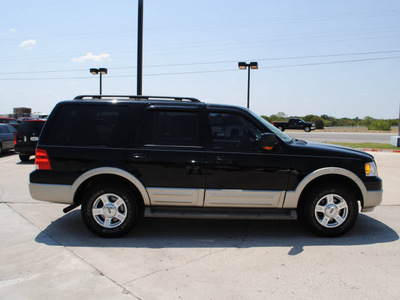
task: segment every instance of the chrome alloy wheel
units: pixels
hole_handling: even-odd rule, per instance
[[[100,225],[105,228],[114,228],[120,226],[125,220],[127,216],[127,207],[125,201],[120,196],[111,193],[107,193],[99,196],[95,201],[92,207],[92,214],[96,222]]]
[[[347,203],[342,197],[336,194],[328,194],[319,199],[315,207],[315,216],[320,225],[327,228],[334,228],[339,226],[345,222],[348,216],[349,210]]]

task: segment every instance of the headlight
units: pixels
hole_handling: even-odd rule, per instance
[[[375,162],[370,162],[365,164],[365,173],[367,177],[379,176],[378,175],[378,173],[377,168]]]

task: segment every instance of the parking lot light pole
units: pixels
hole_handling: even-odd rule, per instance
[[[247,68],[248,68],[248,82],[247,99],[247,107],[249,110],[250,98],[250,70],[253,69],[258,69],[258,63],[256,62],[244,63],[246,62],[239,62],[238,65],[239,69],[244,70]]]
[[[138,31],[137,52],[137,95],[142,95],[142,87],[143,65],[143,0],[139,0],[138,3]]]
[[[95,75],[99,74],[100,82],[100,95],[102,95],[102,76],[103,74],[107,74],[108,71],[107,68],[91,68],[90,71],[91,74]]]

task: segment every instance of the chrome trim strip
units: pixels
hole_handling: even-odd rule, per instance
[[[73,203],[73,198],[69,197],[69,193],[71,189],[71,185],[65,185],[47,184],[29,183],[29,189],[31,197],[36,200],[52,202],[56,203],[71,204]]]
[[[263,208],[275,208],[280,207],[284,197],[285,193],[284,191],[271,191],[249,190],[233,190],[225,189],[221,190],[213,189],[207,189],[205,195],[204,207],[245,207],[252,208],[256,207]]]
[[[146,188],[150,199],[151,205],[156,206],[160,205],[161,206],[203,206],[204,196],[204,189],[193,189],[183,188],[179,189],[171,188]]]

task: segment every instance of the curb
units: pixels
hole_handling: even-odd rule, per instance
[[[378,149],[362,148],[357,148],[357,150],[360,150],[366,152],[385,152],[396,153],[400,153],[400,150],[386,149]]]

